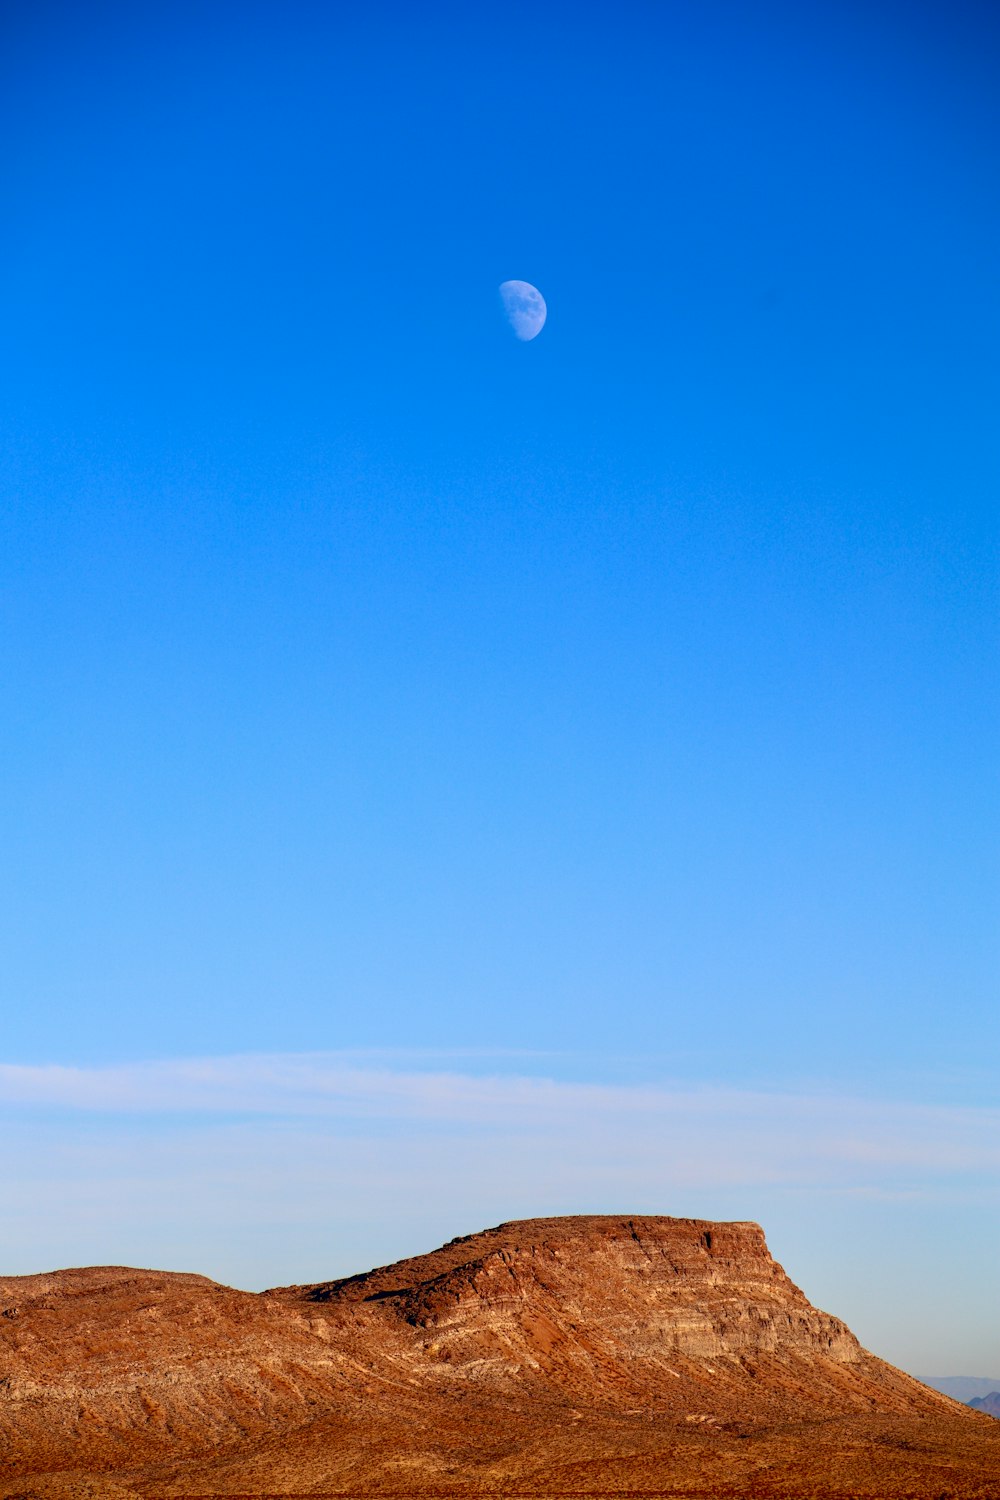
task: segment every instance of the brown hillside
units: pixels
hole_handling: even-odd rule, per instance
[[[322,1493],[649,1494],[721,1496],[1000,1496],[1000,1425],[929,1389],[864,1351],[842,1322],[814,1308],[770,1256],[759,1226],[649,1217],[578,1217],[513,1223],[453,1241],[432,1253],[351,1278],[257,1295],[234,1291],[197,1276],[110,1268],[0,1280],[0,1495],[97,1476],[145,1495]]]

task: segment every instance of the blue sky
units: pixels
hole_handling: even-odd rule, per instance
[[[998,25],[984,7],[713,4],[508,8],[501,17],[465,7],[31,7],[5,23],[0,490],[2,1112],[21,1148],[31,1209],[9,1220],[10,1272],[84,1260],[184,1262],[247,1285],[331,1275],[523,1212],[636,1209],[761,1219],[792,1274],[882,1352],[928,1370],[980,1373],[997,1341],[972,1293],[983,1241],[954,1242],[955,1213],[996,1232],[997,836]],[[519,344],[501,318],[496,288],[508,277],[536,283],[550,312],[537,340]],[[912,1300],[956,1253],[969,1259],[932,1334],[913,1344]],[[186,1202],[185,1231],[170,1230],[134,1190],[141,1158]],[[584,1122],[596,1110],[610,1155],[600,1164]],[[536,1090],[566,1090],[555,1132]],[[183,1082],[194,1058],[213,1084],[195,1098]],[[508,1101],[483,1120],[473,1081]],[[435,1180],[442,1109],[452,1170]]]

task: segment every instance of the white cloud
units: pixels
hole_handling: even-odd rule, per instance
[[[193,1118],[275,1118],[319,1129],[324,1139],[415,1139],[453,1133],[500,1137],[530,1155],[532,1141],[563,1147],[568,1171],[577,1156],[593,1172],[602,1161],[645,1160],[670,1147],[674,1176],[746,1181],[748,1173],[763,1180],[855,1181],[866,1185],[886,1171],[918,1174],[991,1172],[1000,1167],[1000,1110],[867,1099],[832,1093],[782,1093],[709,1086],[613,1085],[504,1074],[479,1076],[469,1072],[361,1065],[348,1053],[234,1055],[92,1068],[0,1064],[0,1107],[14,1114],[57,1111],[100,1116],[128,1115],[169,1124]]]

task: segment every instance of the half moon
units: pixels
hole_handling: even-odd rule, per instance
[[[530,283],[520,280],[507,280],[501,284],[499,290],[505,314],[516,337],[522,341],[529,341],[535,338],[541,330],[546,320],[547,312],[545,301],[538,289]]]

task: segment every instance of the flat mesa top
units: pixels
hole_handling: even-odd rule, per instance
[[[510,1221],[468,1235],[457,1237],[431,1252],[407,1258],[357,1274],[317,1284],[271,1288],[271,1295],[324,1297],[335,1294],[350,1297],[352,1287],[369,1295],[440,1276],[493,1253],[590,1242],[594,1244],[620,1238],[689,1245],[700,1242],[707,1248],[738,1250],[745,1254],[769,1258],[763,1230],[755,1221],[716,1221],[653,1215],[571,1215]]]

